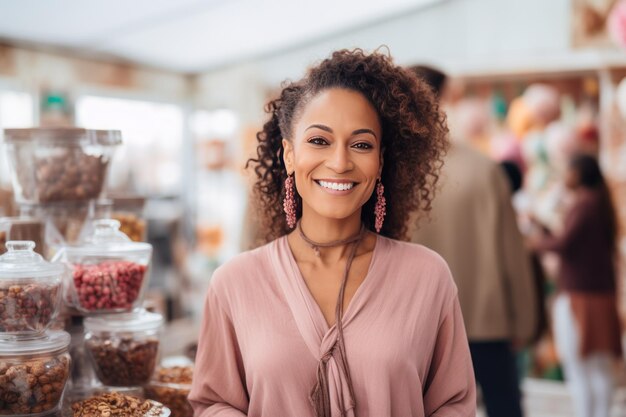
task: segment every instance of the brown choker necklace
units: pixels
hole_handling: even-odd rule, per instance
[[[315,410],[316,417],[331,417],[331,409],[327,368],[327,363],[330,358],[336,355],[338,364],[345,376],[349,390],[350,398],[352,402],[351,407],[356,407],[356,401],[345,348],[342,321],[344,296],[350,268],[360,242],[365,234],[365,226],[362,225],[358,234],[350,238],[338,240],[326,243],[317,243],[308,238],[304,233],[301,226],[301,222],[298,222],[297,226],[299,234],[304,241],[314,250],[317,256],[320,256],[320,248],[334,247],[342,245],[353,244],[347,261],[340,289],[336,306],[336,321],[337,337],[331,348],[323,355],[318,364],[317,375],[317,381],[310,394],[310,400]],[[346,408],[343,402],[343,396],[338,396],[342,415]]]
[[[325,243],[319,243],[312,240],[306,236],[302,229],[300,220],[297,224],[297,229],[301,238],[315,251],[316,256],[320,257],[320,248],[325,248],[334,247],[342,245],[346,245],[352,243],[360,241],[364,235],[365,227],[366,226],[362,225],[357,235],[344,239],[337,240]]]

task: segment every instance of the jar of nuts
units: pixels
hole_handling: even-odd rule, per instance
[[[29,416],[39,416],[59,410],[61,405],[61,401],[70,370],[70,357],[68,350],[70,339],[69,334],[63,331],[48,331],[42,336],[29,339],[9,339],[0,341],[0,415],[6,415],[22,417]]]
[[[62,280],[65,270],[62,265],[46,262],[38,253],[34,252],[35,243],[31,241],[10,241],[5,244],[8,252],[0,257],[0,337],[12,336],[21,337],[30,337],[41,334],[51,325],[59,310],[62,292]]]
[[[136,386],[145,384],[152,378],[159,355],[159,336],[163,323],[163,318],[160,314],[150,313],[144,310],[138,310],[132,313],[94,316],[85,319],[85,346],[93,363],[96,374],[103,384],[109,386]]]
[[[113,211],[111,217],[121,222],[120,230],[124,232],[133,241],[138,242],[142,242],[146,240],[146,231],[147,233],[146,221],[144,217],[144,208],[146,200],[145,198],[138,196],[124,195],[126,196],[116,195],[110,196],[113,203]]]
[[[148,269],[153,248],[149,243],[132,242],[126,235],[119,231],[120,223],[112,218],[93,221],[93,235],[87,238],[84,244],[67,246],[60,250],[55,259],[66,263],[70,268],[72,275],[64,298],[69,305],[85,313],[106,313],[129,312],[140,305],[143,299],[143,294],[147,281]]]
[[[16,201],[21,204],[27,203],[34,204],[64,201],[84,201],[96,199],[100,196],[114,149],[121,143],[121,132],[110,130],[89,130],[78,128],[35,128],[31,129],[5,129],[4,136],[8,155]]]
[[[172,417],[193,417],[193,410],[187,399],[191,389],[193,370],[193,366],[175,366],[171,367],[164,367],[157,370],[149,384],[144,387],[145,397],[159,402],[171,409]]]

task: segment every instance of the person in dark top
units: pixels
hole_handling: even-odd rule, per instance
[[[506,174],[511,186],[511,190],[513,194],[514,194],[521,189],[523,181],[522,172],[517,163],[509,160],[505,160],[499,163]]]
[[[571,161],[565,177],[565,184],[574,194],[574,203],[565,218],[563,230],[558,234],[552,234],[544,228],[544,235],[530,243],[539,252],[549,251],[557,253],[561,261],[558,279],[559,294],[553,306],[555,340],[578,417],[608,417],[613,393],[612,366],[613,359],[621,356],[620,327],[617,310],[616,289],[617,238],[618,234],[617,218],[609,190],[595,158],[587,155],[576,155]]]

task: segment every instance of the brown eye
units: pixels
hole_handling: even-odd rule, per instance
[[[314,137],[310,139],[307,142],[315,145],[327,145],[328,143],[324,138],[318,137]]]
[[[354,144],[353,147],[354,148],[362,150],[368,150],[373,148],[374,147],[370,144],[366,142],[361,142]]]

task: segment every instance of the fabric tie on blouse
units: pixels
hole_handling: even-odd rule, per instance
[[[365,232],[363,224],[358,234],[350,238],[326,243],[318,243],[310,240],[304,233],[298,221],[298,231],[302,239],[311,246],[317,256],[320,256],[320,247],[332,247],[342,245],[352,244],[341,285],[336,306],[336,320],[334,336],[325,338],[321,347],[321,354],[317,370],[317,381],[310,394],[310,399],[317,417],[356,417],[355,410],[356,402],[345,348],[342,319],[344,295],[350,268],[360,242]]]

